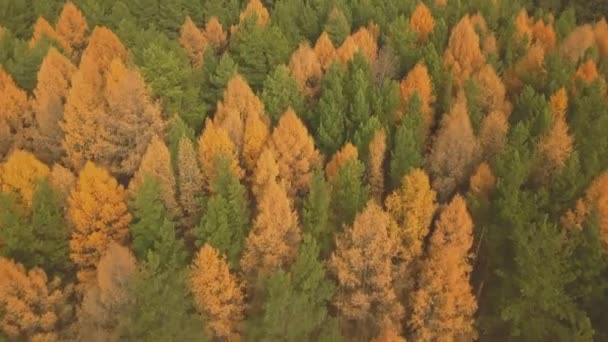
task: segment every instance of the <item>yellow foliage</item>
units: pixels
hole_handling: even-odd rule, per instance
[[[347,143],[337,152],[332,156],[331,160],[327,163],[326,167],[326,171],[327,179],[331,182],[338,174],[341,168],[349,161],[358,158],[358,151],[356,147],[350,143]]]
[[[218,51],[222,50],[226,46],[227,40],[227,35],[217,17],[212,16],[205,25],[205,29],[203,33],[208,43],[212,45],[215,50]]]
[[[36,46],[40,40],[44,37],[48,38],[57,42],[65,49],[69,52],[69,45],[62,39],[51,25],[43,17],[39,17],[36,21],[34,25],[32,37],[28,43],[29,47],[32,48]]]
[[[0,329],[6,337],[13,341],[60,341],[57,333],[62,323],[62,315],[68,307],[67,301],[68,295],[59,288],[60,282],[58,278],[49,281],[45,273],[40,267],[27,271],[22,265],[5,258],[0,258],[0,308],[2,308],[2,315],[0,315]]]
[[[356,53],[359,49],[352,36],[352,35],[347,37],[342,44],[336,51],[337,58],[340,63],[345,64],[353,58]]]
[[[197,161],[196,153],[192,141],[186,137],[182,137],[179,142],[178,149],[177,166],[179,202],[182,210],[182,224],[189,229],[199,222],[200,218],[200,199],[198,198],[203,189],[203,178],[200,167]]]
[[[128,211],[125,199],[125,191],[109,173],[91,162],[87,162],[80,172],[76,186],[68,198],[68,217],[72,227],[72,233],[70,242],[71,258],[78,268],[77,277],[82,287],[86,287],[93,283],[98,261],[105,252],[111,241],[124,242],[128,234],[128,227],[131,220],[131,216]]]
[[[376,61],[378,49],[377,42],[377,37],[365,27],[361,27],[359,30],[352,35],[353,40],[355,44],[360,50],[367,59],[370,65],[373,65]]]
[[[598,77],[598,71],[594,61],[590,59],[584,63],[580,65],[575,74],[575,79],[579,79],[588,84],[590,83]]]
[[[27,94],[17,86],[11,76],[0,66],[0,161],[7,154],[11,147],[18,148],[24,148],[29,146],[30,134],[29,129],[33,124],[33,119],[28,101]]]
[[[257,24],[262,27],[266,26],[269,20],[269,12],[265,7],[260,0],[250,0],[247,5],[245,9],[239,16],[240,22],[241,22],[246,18],[251,15],[255,14],[257,18]]]
[[[238,325],[244,318],[243,290],[235,276],[231,274],[225,258],[215,249],[206,243],[196,255],[191,270],[189,280],[190,285],[198,311],[203,317],[214,337],[231,341],[236,341],[240,339]]]
[[[76,183],[76,177],[71,171],[64,167],[59,164],[54,164],[51,170],[49,178],[51,184],[65,196],[67,197],[73,189]]]
[[[314,49],[315,52],[323,70],[327,70],[332,63],[336,60],[337,56],[337,52],[328,34],[324,31],[317,40]]]
[[[478,83],[478,104],[483,112],[488,113],[495,110],[504,113],[507,115],[511,112],[511,107],[506,98],[506,89],[500,77],[496,73],[494,69],[490,64],[485,64],[479,71],[475,77]]]
[[[316,53],[307,42],[302,42],[296,51],[292,54],[289,65],[290,73],[291,75],[298,84],[301,90],[306,96],[311,97],[317,94],[322,76],[322,68]]]
[[[433,85],[426,66],[421,62],[416,65],[401,82],[400,88],[405,109],[407,105],[412,97],[417,94],[422,103],[421,113],[425,129],[428,132],[434,123],[434,118],[433,105],[435,101],[435,97],[433,93]],[[401,122],[401,117],[397,119]]]
[[[57,33],[66,44],[70,47],[70,51],[79,50],[85,46],[87,39],[88,26],[85,18],[77,7],[70,1],[67,1],[64,5],[57,21],[56,28]]]
[[[50,172],[49,168],[30,153],[20,150],[15,150],[2,165],[0,163],[0,191],[4,193],[12,193],[19,196],[20,200],[28,207],[31,205],[36,186],[38,180],[47,178]]]
[[[245,124],[242,157],[246,170],[252,173],[259,157],[270,135],[270,130],[267,123],[261,119],[260,115],[251,115],[246,118]]]
[[[554,120],[565,118],[568,105],[568,96],[565,88],[563,87],[556,91],[550,98],[550,107]]]
[[[404,176],[401,182],[401,187],[387,197],[385,206],[388,212],[396,225],[392,232],[399,243],[397,248],[399,256],[406,262],[410,262],[422,254],[424,239],[429,231],[434,213],[437,207],[436,200],[436,193],[431,188],[429,177],[422,169],[414,169],[408,174]]]
[[[386,155],[386,134],[384,128],[382,128],[376,132],[369,144],[368,176],[372,197],[380,203],[384,190],[384,162]]]
[[[179,42],[186,51],[187,54],[193,68],[199,68],[203,62],[203,57],[207,43],[207,39],[203,33],[198,28],[188,15],[184,23],[181,28]]]
[[[501,111],[491,111],[482,121],[478,137],[481,151],[484,159],[488,160],[502,151],[507,139],[507,134],[509,127],[507,118]]]
[[[485,58],[480,49],[480,41],[479,37],[475,31],[468,15],[462,18],[457,25],[453,28],[449,39],[448,46],[445,51],[443,62],[445,67],[452,71],[458,85],[462,85],[471,75],[482,67],[485,63]]]
[[[277,160],[281,177],[284,182],[290,198],[294,199],[307,191],[311,181],[314,168],[321,160],[319,152],[315,149],[314,140],[296,114],[290,107],[284,114],[283,114],[273,132],[269,142],[269,145]]]
[[[268,185],[268,184],[279,181],[279,167],[273,152],[269,148],[265,148],[258,159],[251,184],[252,191],[258,201]]]
[[[231,161],[231,171],[240,178],[243,176],[243,172],[239,165],[237,156],[234,144],[225,129],[215,123],[211,119],[207,119],[205,123],[205,127],[199,139],[199,160],[201,165],[201,169],[203,188],[208,191],[212,191],[212,187],[216,176],[216,163],[219,157],[229,158]]]
[[[431,12],[428,8],[424,3],[420,2],[416,7],[413,12],[409,24],[409,29],[418,34],[418,41],[424,43],[427,41],[430,34],[434,30],[435,22]]]

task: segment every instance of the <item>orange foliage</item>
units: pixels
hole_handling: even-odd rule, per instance
[[[348,143],[343,146],[341,150],[335,153],[327,164],[326,167],[326,171],[327,179],[331,182],[338,174],[341,168],[349,161],[358,158],[358,152],[357,148],[350,143]]]
[[[197,68],[202,65],[204,52],[207,44],[207,39],[203,33],[198,28],[188,15],[184,23],[181,28],[179,42],[186,51],[187,54],[193,68]]]
[[[483,158],[488,160],[499,153],[503,148],[506,142],[507,134],[509,127],[507,119],[503,113],[499,111],[492,111],[482,120],[479,135],[479,143]]]
[[[549,175],[564,167],[574,148],[574,140],[568,131],[568,126],[564,118],[559,119],[555,118],[552,128],[542,137],[537,146],[538,160],[538,178],[542,180],[547,180]]]
[[[251,184],[253,194],[254,194],[259,201],[268,184],[279,181],[279,167],[273,152],[269,148],[265,148],[258,159]]]
[[[76,187],[68,197],[68,217],[72,226],[72,234],[70,244],[71,251],[70,256],[73,261],[78,267],[77,277],[82,286],[90,285],[94,280],[97,263],[108,247],[111,241],[122,242],[126,239],[131,216],[128,211],[125,199],[125,191],[109,173],[91,162],[87,162],[79,175]]]
[[[34,91],[34,97],[32,104],[36,125],[35,138],[33,144],[33,149],[37,156],[47,163],[52,163],[57,161],[65,154],[62,144],[64,134],[59,122],[63,120],[64,108],[71,85],[71,80],[72,76],[76,71],[76,67],[71,63],[69,59],[60,54],[55,48],[51,47],[43,61],[38,73],[36,89]]]
[[[461,85],[475,72],[485,64],[485,58],[480,49],[480,44],[479,37],[475,31],[468,15],[461,19],[459,23],[453,28],[449,39],[448,46],[445,52],[443,61],[445,66],[453,72],[457,84]]]
[[[531,28],[532,24],[532,20],[529,17],[526,9],[522,8],[518,14],[515,20],[516,36],[520,42],[521,41],[526,38],[529,44],[532,38],[532,32]]]
[[[551,23],[545,24],[541,18],[535,22],[529,17],[525,8],[522,8],[516,19],[516,37],[520,42],[526,39],[528,48],[532,44],[539,44],[547,51],[554,48],[556,44],[556,34]]]
[[[505,82],[511,91],[518,92],[523,88],[524,84],[521,78],[528,76],[543,73],[544,71],[544,67],[545,51],[542,46],[538,44],[534,44],[528,48],[526,55],[516,62],[516,64],[509,70],[507,72],[505,76]]]
[[[64,167],[59,164],[54,164],[52,168],[50,174],[49,179],[54,188],[60,191],[63,195],[67,197],[73,189],[76,183],[76,177],[71,171]]]
[[[231,171],[240,178],[243,176],[243,172],[239,165],[235,147],[233,143],[225,129],[215,123],[211,119],[207,119],[205,123],[205,127],[199,139],[199,160],[201,164],[201,168],[203,188],[211,192],[216,175],[216,163],[218,159],[222,157],[231,160]]]
[[[169,150],[162,139],[158,137],[154,137],[146,149],[140,163],[139,167],[129,182],[129,193],[130,197],[135,197],[138,190],[148,176],[154,177],[159,183],[162,201],[170,217],[174,219],[180,216],[180,211],[176,199],[176,183],[171,162],[171,158]]]
[[[573,63],[577,63],[584,55],[586,51],[594,45],[595,41],[595,35],[593,29],[590,24],[585,24],[574,29],[562,42],[559,50],[562,57],[567,59]]]
[[[87,38],[88,26],[85,18],[77,7],[72,2],[68,1],[64,5],[56,25],[56,32],[61,38],[70,48],[70,50],[81,50],[86,44]]]
[[[351,35],[346,38],[340,47],[336,50],[336,54],[337,58],[340,62],[340,63],[345,64],[353,58],[359,48]]]
[[[312,179],[312,173],[315,166],[320,162],[321,158],[319,152],[315,149],[314,140],[296,114],[291,108],[289,108],[281,117],[270,138],[269,145],[275,156],[279,167],[280,175],[284,182],[289,196],[293,199],[298,195],[306,192]]]
[[[356,46],[358,46],[361,51],[367,59],[370,64],[374,64],[376,60],[377,56],[378,49],[377,42],[377,37],[365,27],[361,27],[358,31],[353,34],[352,37]]]
[[[227,35],[217,17],[213,16],[208,21],[205,26],[205,29],[203,33],[208,43],[210,43],[216,51],[220,51],[226,46],[227,40]]]
[[[437,206],[436,201],[436,193],[431,188],[429,177],[422,169],[414,169],[408,174],[404,176],[401,182],[401,187],[387,197],[385,205],[388,212],[395,223],[395,227],[391,227],[391,232],[398,241],[398,253],[402,260],[409,262],[417,258],[422,254],[424,239],[429,231],[435,210]]]
[[[599,74],[595,62],[590,59],[584,63],[580,65],[575,74],[575,79],[579,79],[588,84],[597,78]]]
[[[466,206],[466,201],[458,194],[442,212],[430,239],[426,258],[423,263],[419,281],[419,288],[413,298],[413,310],[410,325],[413,329],[413,336],[415,340],[426,341],[455,341],[476,340],[476,331],[474,325],[474,316],[477,309],[477,304],[470,283],[470,274],[472,270],[469,251],[473,242],[473,223]]]
[[[247,5],[244,11],[240,14],[239,18],[241,22],[250,15],[256,14],[257,18],[257,24],[262,27],[266,26],[269,20],[269,12],[265,7],[260,0],[250,0]]]
[[[426,66],[421,62],[416,65],[401,82],[401,86],[400,87],[404,105],[404,108],[407,108],[407,104],[416,93],[422,102],[422,108],[421,108],[423,123],[428,132],[433,125],[434,121],[433,105],[435,101],[435,97],[433,93],[433,85]],[[402,118],[398,118],[400,122]]]
[[[482,67],[475,77],[478,83],[478,103],[482,111],[486,113],[490,112],[494,110],[500,111],[508,115],[510,112],[510,105],[506,99],[506,90],[501,78],[496,73],[494,69],[490,64],[487,64]]]
[[[63,313],[68,309],[67,302],[68,295],[59,288],[60,282],[58,278],[49,281],[45,273],[40,267],[27,271],[22,265],[5,258],[0,258],[0,308],[2,308],[2,315],[0,315],[0,329],[11,341],[59,341],[57,332],[60,326]]]
[[[337,56],[337,52],[328,34],[324,31],[317,40],[314,49],[315,52],[323,70],[327,70],[332,63],[336,60]]]
[[[387,147],[385,130],[382,128],[375,133],[369,144],[368,176],[372,197],[380,203],[384,190],[384,159],[385,161]]]
[[[179,203],[182,210],[182,222],[184,226],[189,228],[195,225],[200,218],[200,200],[198,197],[203,189],[203,177],[197,159],[195,150],[191,140],[186,137],[182,137],[179,142],[178,148],[177,167]]]
[[[244,133],[244,138],[242,154],[242,159],[247,170],[251,173],[254,171],[257,161],[270,135],[269,125],[261,119],[259,115],[251,115],[246,118]]]
[[[595,38],[601,57],[604,58],[608,57],[608,25],[605,19],[606,18],[602,18],[596,25],[594,29]]]
[[[362,212],[356,216],[352,227],[348,227],[336,237],[336,249],[329,259],[329,268],[337,278],[338,284],[338,290],[333,302],[339,311],[339,315],[343,320],[353,322],[352,331],[373,327],[375,331],[368,335],[375,336],[379,334],[388,322],[397,327],[404,314],[403,309],[392,286],[393,273],[391,260],[395,252],[395,241],[389,235],[390,217],[374,201],[370,201]]]
[[[58,42],[65,49],[69,51],[69,45],[65,42],[62,39],[51,25],[45,18],[39,17],[34,25],[32,37],[28,43],[29,47],[31,48],[35,47],[42,38],[45,37]]]
[[[554,120],[559,119],[565,118],[566,113],[568,106],[568,96],[565,88],[563,87],[556,91],[550,98],[550,107]]]
[[[307,42],[302,42],[296,51],[292,54],[289,65],[291,75],[298,84],[301,90],[306,96],[311,97],[318,93],[320,81],[322,76],[322,68],[318,58],[315,52]]]
[[[211,331],[214,337],[231,341],[239,340],[238,324],[244,319],[243,314],[244,309],[243,296],[243,291],[235,276],[231,274],[225,258],[215,249],[206,243],[196,255],[191,270],[189,280],[191,290],[198,310]]]
[[[476,195],[486,196],[491,193],[494,189],[496,184],[496,178],[493,173],[489,164],[484,160],[477,168],[470,180],[470,188],[472,193]]]
[[[255,285],[255,279],[260,276],[266,276],[277,269],[286,269],[294,261],[301,239],[301,233],[296,212],[287,194],[285,187],[277,182],[271,181],[266,186],[258,202],[258,213],[251,230],[246,240],[244,249],[240,264],[244,273],[253,281],[251,285]]]
[[[31,205],[36,186],[38,180],[47,178],[50,172],[49,168],[30,153],[20,150],[14,150],[3,164],[0,164],[0,192],[5,193],[11,193],[17,195],[24,205],[28,207]]]
[[[433,31],[435,24],[432,14],[428,8],[424,3],[420,2],[416,7],[413,12],[409,24],[409,29],[418,34],[418,41],[423,43],[427,41],[430,33]]]
[[[30,107],[26,93],[17,86],[10,75],[0,66],[0,160],[7,154],[11,147],[18,148],[27,147],[30,133],[28,128],[32,126],[33,119],[31,113]]]

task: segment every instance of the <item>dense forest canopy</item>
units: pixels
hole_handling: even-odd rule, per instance
[[[608,341],[608,223],[608,22],[608,2],[601,0],[165,0],[0,0],[0,341],[517,341]]]

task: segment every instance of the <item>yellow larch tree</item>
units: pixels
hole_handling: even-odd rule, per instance
[[[238,158],[235,146],[225,129],[215,123],[214,120],[207,119],[205,123],[205,127],[199,139],[199,158],[201,170],[203,187],[206,191],[211,191],[216,178],[216,164],[219,158],[229,158],[231,161],[231,171],[241,179],[243,175],[243,171],[239,165]]]
[[[264,110],[264,105],[247,83],[240,75],[235,74],[228,83],[224,92],[222,101],[218,102],[216,112],[214,118],[214,122],[225,129],[235,145],[239,154],[242,152],[246,122],[249,116],[256,116],[265,123],[269,122]]]
[[[64,134],[59,123],[63,120],[64,110],[67,99],[68,93],[71,87],[71,78],[77,69],[70,61],[53,47],[51,47],[43,61],[37,76],[37,84],[34,90],[34,98],[32,102],[33,111],[35,119],[35,131],[33,145],[33,151],[40,159],[49,164],[59,161],[64,155],[64,150],[62,144]]]
[[[304,125],[292,109],[288,107],[288,110],[282,115],[269,140],[269,145],[276,157],[279,168],[280,175],[285,184],[288,193],[290,198],[294,199],[308,190],[311,181],[314,168],[321,160],[319,152],[315,147],[313,138],[309,133]]]
[[[67,1],[64,5],[56,24],[56,32],[67,45],[70,51],[79,53],[85,47],[87,40],[88,25],[85,18],[78,8],[70,1]]]
[[[327,179],[331,182],[338,174],[341,168],[349,161],[353,159],[357,159],[359,156],[358,151],[356,147],[350,143],[346,143],[339,151],[334,154],[326,166],[326,173]]]
[[[412,97],[417,94],[422,103],[421,113],[424,126],[427,132],[429,132],[434,123],[434,118],[433,105],[435,101],[433,86],[428,70],[423,62],[416,64],[416,65],[401,82],[400,88],[403,101],[404,108],[407,108],[407,106]],[[403,118],[397,118],[399,122]],[[402,111],[398,111],[399,114]]]
[[[36,21],[34,25],[32,36],[28,44],[30,48],[34,47],[45,37],[49,39],[53,40],[57,42],[65,49],[69,51],[69,46],[62,39],[48,21],[42,17],[39,17]]]
[[[312,97],[318,93],[321,79],[323,73],[322,68],[316,53],[310,46],[307,41],[301,43],[296,51],[292,54],[289,65],[290,73],[293,78],[298,84],[302,93],[308,97]]]
[[[94,282],[97,264],[112,240],[121,243],[125,241],[128,235],[128,227],[131,220],[127,207],[124,188],[105,170],[88,161],[80,172],[75,189],[71,193],[68,199],[68,217],[72,227],[72,231],[70,243],[70,257],[78,268],[77,278],[83,288],[87,287]]]
[[[179,195],[178,199],[182,212],[182,225],[188,228],[191,228],[200,221],[200,196],[203,189],[203,178],[192,141],[188,138],[184,136],[180,139],[178,147],[177,166],[178,190]]]
[[[337,59],[340,63],[345,64],[349,62],[355,55],[359,49],[351,34],[344,41],[336,50],[336,55]]]
[[[11,76],[0,66],[0,160],[4,158],[11,148],[24,148],[28,147],[31,136],[30,128],[33,126],[33,118],[30,106],[26,92],[19,88],[15,83]]]
[[[49,168],[30,153],[22,150],[16,150],[12,152],[4,163],[0,164],[0,192],[5,193],[11,193],[17,195],[24,205],[28,207],[31,205],[36,186],[38,180],[47,178],[50,172]]]
[[[427,6],[421,1],[416,7],[413,12],[410,19],[409,23],[409,27],[413,32],[417,33],[419,42],[424,43],[428,40],[430,34],[434,30],[435,22],[431,12]]]
[[[492,111],[486,116],[482,120],[478,136],[479,145],[483,159],[489,160],[496,155],[501,152],[506,143],[509,126],[507,118],[503,112],[499,111]]]
[[[445,51],[443,62],[445,67],[452,71],[456,82],[459,86],[474,73],[482,67],[485,63],[485,58],[480,49],[480,40],[471,23],[469,15],[463,17],[453,29],[450,35],[448,46]]]
[[[372,66],[375,62],[377,57],[378,50],[377,41],[377,37],[366,27],[362,27],[352,35],[353,40],[355,44],[360,50],[367,59],[367,60]]]
[[[207,41],[216,51],[220,51],[224,49],[227,43],[227,35],[217,17],[213,16],[207,21],[203,33]]]
[[[245,124],[243,142],[242,157],[243,163],[247,171],[251,174],[253,173],[258,159],[270,136],[270,129],[268,123],[262,120],[262,118],[258,115],[249,115],[246,119]]]
[[[176,200],[176,182],[171,163],[171,158],[169,150],[163,140],[158,137],[154,137],[148,146],[143,156],[139,167],[130,181],[128,190],[130,198],[134,198],[147,177],[150,176],[154,177],[159,183],[162,201],[171,219],[180,218],[181,211]]]
[[[428,170],[430,175],[433,180],[433,187],[438,194],[440,199],[444,199],[449,198],[458,187],[468,180],[473,171],[479,156],[479,145],[473,131],[467,110],[466,98],[461,93],[452,108],[443,118],[428,160]]]
[[[85,290],[77,315],[78,320],[76,324],[78,331],[78,336],[81,340],[92,341],[106,341],[118,339],[118,326],[120,322],[120,317],[129,303],[130,298],[129,294],[131,282],[137,273],[137,267],[135,258],[129,249],[116,243],[111,242],[99,261],[95,278],[90,287]]]
[[[384,163],[385,161],[387,148],[386,135],[384,128],[377,130],[369,144],[368,171],[368,180],[370,187],[372,198],[376,199],[380,204],[384,190]]]
[[[220,254],[217,250],[206,243],[196,255],[189,276],[189,283],[197,309],[202,316],[212,334],[216,338],[231,341],[236,341],[240,339],[238,328],[239,323],[244,320],[244,307],[243,290],[235,275],[231,274],[226,258]]]
[[[251,15],[256,15],[257,19],[257,24],[262,27],[266,26],[270,18],[268,10],[266,8],[260,0],[250,0],[247,5],[245,9],[240,13],[239,18],[241,22]]]
[[[179,41],[182,47],[184,48],[193,68],[199,68],[203,62],[203,57],[207,43],[207,39],[204,34],[196,25],[189,16],[187,16],[184,23],[181,28]]]
[[[58,331],[61,325],[67,322],[62,322],[64,314],[68,308],[67,302],[69,295],[60,289],[60,280],[56,278],[50,281],[42,268],[36,268],[26,271],[23,265],[2,257],[0,261],[0,308],[2,312],[0,316],[0,331],[9,339],[13,341],[59,341]]]
[[[424,240],[429,231],[435,211],[437,207],[436,200],[436,193],[431,187],[429,178],[423,170],[419,169],[414,169],[408,174],[404,176],[401,182],[401,187],[388,196],[385,203],[387,211],[393,219],[395,226],[391,228],[391,233],[398,240],[397,252],[400,257],[407,263],[419,257],[423,251]]]
[[[485,115],[494,110],[499,111],[508,116],[511,110],[511,106],[506,97],[506,89],[504,84],[501,79],[496,73],[494,69],[490,64],[485,64],[475,76],[478,86],[478,104],[483,114]]]
[[[241,267],[253,286],[257,277],[265,277],[275,270],[280,269],[287,269],[293,262],[296,256],[301,239],[301,233],[296,212],[283,184],[271,180],[265,187],[258,201],[257,208],[258,213],[251,230],[246,238],[244,250],[240,262]]]
[[[475,172],[471,177],[470,182],[470,190],[474,195],[487,197],[494,189],[496,184],[496,178],[494,175],[488,162],[484,161],[477,168]]]
[[[321,66],[324,71],[328,69],[331,64],[336,61],[337,55],[336,49],[333,44],[327,32],[324,31],[319,37],[316,42],[314,48],[315,53]]]
[[[63,194],[66,198],[71,192],[75,186],[76,182],[76,176],[68,169],[57,163],[52,166],[49,179],[52,185]]]
[[[375,201],[370,201],[362,212],[357,215],[352,226],[347,228],[336,237],[336,249],[329,259],[329,269],[335,276],[338,282],[338,287],[334,302],[344,326],[344,331],[351,331],[351,337],[356,336],[362,340],[370,340],[381,333],[388,322],[398,327],[404,314],[404,310],[398,299],[393,286],[393,273],[391,260],[395,253],[395,241],[389,236],[390,217]]]
[[[259,201],[268,184],[272,182],[279,182],[279,167],[273,152],[270,148],[265,148],[258,159],[251,183],[251,189],[257,200]]]
[[[429,245],[419,279],[418,289],[415,293],[413,299],[413,311],[409,324],[413,332],[413,336],[416,341],[454,341],[475,340],[477,336],[474,324],[477,305],[470,282],[470,275],[472,268],[469,251],[473,242],[473,223],[466,206],[466,201],[458,194],[442,211],[429,241]]]
[[[532,31],[531,27],[533,23],[528,14],[526,9],[522,8],[519,12],[515,19],[515,36],[519,42],[527,40],[530,45],[532,38]]]

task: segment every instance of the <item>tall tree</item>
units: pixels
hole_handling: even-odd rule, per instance
[[[203,132],[200,137],[198,145],[199,149],[199,159],[201,167],[203,186],[205,190],[212,191],[216,176],[216,164],[219,158],[228,158],[231,162],[231,171],[240,178],[244,174],[239,165],[237,152],[234,144],[227,132],[219,125],[214,122],[215,120],[207,119],[205,125]]]
[[[291,56],[289,67],[291,75],[298,84],[301,92],[308,97],[311,97],[317,94],[322,74],[321,65],[316,54],[307,42],[302,42],[298,47],[298,48]]]
[[[435,21],[429,8],[423,3],[419,3],[414,10],[411,16],[409,24],[410,30],[417,33],[418,37],[418,41],[424,43],[428,40],[429,36],[433,31],[435,25]]]
[[[87,42],[88,25],[84,16],[80,11],[72,2],[68,1],[63,7],[60,15],[57,21],[56,30],[61,39],[70,47],[70,50],[73,55],[73,60],[78,60],[80,53],[84,48]]]
[[[349,337],[366,341],[378,335],[385,322],[391,322],[398,326],[400,321],[403,317],[403,308],[399,302],[392,284],[393,277],[391,260],[395,252],[395,243],[389,236],[390,216],[373,202],[369,202],[364,210],[356,218],[352,226],[347,227],[345,231],[336,237],[336,250],[332,255],[329,261],[329,268],[338,279],[338,289],[334,301],[344,325],[344,331],[349,331]]]
[[[368,171],[368,182],[370,186],[370,191],[373,198],[380,202],[384,193],[385,187],[385,178],[384,167],[386,155],[386,134],[383,127],[375,132],[372,139],[369,144],[369,155],[367,163]]]
[[[474,317],[477,305],[469,279],[472,267],[469,257],[469,251],[473,243],[473,222],[467,210],[465,200],[457,194],[442,212],[429,241],[429,246],[425,260],[422,266],[419,282],[419,288],[413,298],[413,311],[410,323],[415,339],[423,341],[430,341],[438,339],[458,340],[463,339],[476,339],[476,333],[474,325]]]
[[[358,149],[350,143],[347,143],[337,152],[333,155],[329,161],[326,166],[326,173],[328,181],[333,181],[340,171],[349,160],[359,158]]]
[[[243,290],[237,279],[230,271],[227,261],[217,250],[206,243],[198,252],[193,262],[189,276],[189,283],[197,309],[202,316],[213,337],[231,340],[240,338],[239,325],[244,318],[244,300]]]
[[[205,25],[205,29],[203,33],[209,44],[217,51],[221,51],[225,48],[227,40],[227,35],[217,17],[213,16],[214,17],[209,18]]]
[[[26,207],[31,207],[33,195],[35,191],[37,180],[46,179],[50,172],[49,168],[30,153],[20,150],[15,150],[4,163],[0,164],[0,192],[5,193],[11,193],[17,195],[18,200]]]
[[[26,271],[23,266],[5,258],[0,258],[0,307],[3,313],[0,317],[0,330],[9,338],[15,340],[29,340],[54,341],[59,339],[58,329],[67,322],[64,313],[66,312],[68,295],[60,287],[60,282],[58,278],[49,281],[44,271],[40,268],[36,268]]]
[[[187,16],[181,28],[180,35],[180,43],[186,51],[192,67],[197,68],[203,64],[203,57],[205,49],[207,45],[207,39],[203,33],[196,25],[189,16]]]
[[[328,33],[324,31],[319,37],[316,42],[314,48],[316,54],[320,64],[324,71],[328,70],[330,66],[336,59],[336,50],[330,38]]]
[[[344,72],[340,66],[334,64],[326,73],[323,79],[321,89],[321,94],[317,108],[317,119],[311,123],[316,129],[316,139],[320,147],[326,154],[331,155],[337,151],[344,143],[346,139],[345,133],[346,125],[346,119],[348,102],[344,92],[343,81],[345,77]]]
[[[0,96],[0,158],[5,157],[12,147],[19,148],[27,147],[28,143],[28,127],[32,126],[33,120],[27,98],[27,94],[16,85],[12,77],[0,66],[0,92],[3,96]]]
[[[325,26],[325,30],[330,38],[334,46],[338,46],[342,44],[346,38],[350,33],[351,25],[344,13],[339,7],[335,7],[329,12]]]
[[[474,28],[468,15],[462,18],[452,30],[444,56],[444,64],[453,74],[458,85],[463,85],[465,80],[469,78],[472,74],[481,68],[485,62],[485,58],[480,49],[479,37]]]
[[[424,163],[425,138],[423,121],[419,111],[420,100],[410,102],[410,106],[418,105],[416,110],[409,110],[404,117],[404,121],[397,127],[393,141],[393,145],[390,154],[390,160],[389,171],[392,188],[398,188],[404,175],[408,174],[414,168],[422,167]]]
[[[401,94],[404,101],[404,108],[408,108],[409,102],[413,100],[412,97],[417,94],[421,103],[421,109],[420,109],[425,130],[425,134],[429,133],[434,124],[434,112],[433,107],[435,100],[433,86],[427,67],[422,63],[418,63],[408,74],[406,78],[401,83]]]
[[[333,238],[334,228],[330,219],[330,214],[331,192],[329,183],[325,179],[324,174],[321,168],[317,167],[313,173],[310,189],[303,204],[302,213],[302,217],[303,231],[313,237],[316,241],[320,249],[323,256],[328,255],[333,242]]]
[[[364,182],[363,178],[365,170],[364,164],[358,159],[357,154],[353,154],[342,163],[333,179],[329,179],[332,190],[331,204],[332,212],[332,219],[336,227],[341,229],[343,225],[350,225],[359,211],[363,209],[367,202],[369,197],[369,187]]]
[[[279,173],[284,182],[288,194],[293,200],[308,190],[310,183],[313,169],[320,161],[320,156],[319,151],[315,149],[314,141],[301,121],[297,116],[293,109],[289,108],[281,117],[270,138],[269,143],[270,148],[276,157],[279,168]]]
[[[97,264],[100,258],[106,250],[111,241],[124,242],[128,234],[128,226],[131,220],[125,200],[125,192],[122,186],[104,169],[89,161],[80,172],[76,187],[68,197],[68,217],[72,226],[72,233],[70,243],[70,257],[78,268],[77,280],[84,286],[91,284],[94,278]]]
[[[179,140],[177,164],[178,202],[181,208],[182,225],[188,228],[192,228],[195,224],[199,222],[201,213],[200,199],[203,189],[203,178],[193,145],[191,140],[183,135]]]
[[[278,65],[273,72],[269,74],[264,82],[263,90],[261,96],[263,102],[267,113],[272,123],[276,124],[284,112],[290,107],[307,123],[308,119],[305,115],[305,101],[304,96],[299,89],[299,85],[289,72],[289,68],[283,65]]]

